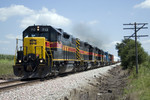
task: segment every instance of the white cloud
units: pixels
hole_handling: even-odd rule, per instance
[[[119,41],[114,41],[112,42],[108,44],[106,44],[102,45],[106,48],[110,48],[115,47],[115,45],[118,43],[122,43]]]
[[[116,61],[120,60],[120,58],[116,56],[114,56],[114,61]]]
[[[21,39],[22,38],[22,34],[16,36],[12,34],[7,34],[5,37],[8,39],[17,39],[15,38]]]
[[[31,14],[28,16],[24,17],[22,21],[21,22],[21,27],[25,28],[26,27],[30,25],[37,24],[48,24],[56,26],[66,26],[70,24],[71,22],[69,19],[62,16],[58,14],[57,14],[55,9],[52,9],[50,12],[47,8],[43,7],[42,10],[38,11],[35,11],[35,13]]]
[[[96,20],[94,20],[89,22],[88,23],[88,24],[93,25],[97,24],[98,23],[100,22]]]
[[[134,8],[150,8],[150,0],[145,0],[145,1],[141,3],[134,6]]]
[[[78,24],[83,24],[90,25],[94,25],[100,22],[97,20],[92,20],[90,21],[82,21]]]
[[[34,11],[22,5],[12,5],[9,7],[0,8],[0,21],[6,21],[9,17],[16,16],[21,16],[28,15],[34,13]]]
[[[115,45],[118,43],[122,43],[119,41],[113,41],[107,44],[104,44],[103,47],[105,48],[104,51],[108,51],[110,53],[114,55],[114,60],[117,61],[119,60],[117,59],[121,60],[120,59],[117,55],[117,51],[115,49]]]
[[[149,43],[150,45],[150,39],[146,40],[141,41],[142,45],[142,46],[146,52],[148,52],[150,55],[150,48]]]
[[[58,14],[57,14],[55,9],[48,10],[48,9],[44,7],[40,10],[36,11],[38,10],[33,10],[24,6],[25,5],[12,5],[9,7],[0,8],[0,21],[5,21],[9,18],[13,16],[21,16],[22,18],[21,22],[20,20],[21,25],[19,25],[23,28],[25,28],[30,25],[39,24],[44,24],[48,25],[49,24],[53,26],[60,27],[69,25],[71,23],[70,19],[66,18],[65,17]]]
[[[0,40],[0,44],[9,44],[11,42],[7,41],[4,41]]]
[[[145,40],[140,42],[143,44],[150,44],[150,40]]]

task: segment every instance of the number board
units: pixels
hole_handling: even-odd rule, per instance
[[[47,27],[43,27],[42,26],[41,31],[46,32],[48,32],[49,31]]]
[[[36,31],[36,28],[31,28],[32,33],[34,31]]]
[[[50,30],[46,27],[42,27],[41,26],[40,31],[44,32],[48,32]],[[33,32],[37,31],[37,28],[33,27],[35,28],[30,28],[30,31]]]

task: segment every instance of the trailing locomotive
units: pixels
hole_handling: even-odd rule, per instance
[[[17,48],[15,57],[16,57],[15,61],[15,65],[13,66],[14,72],[15,75],[20,77],[27,78],[33,78],[38,77],[36,78],[41,78],[53,75],[57,75],[63,73],[81,71],[111,64],[113,64],[114,60],[114,56],[108,53],[109,52],[104,52],[103,50],[93,46],[86,42],[84,42],[79,39],[72,36],[65,32],[61,29],[58,29],[51,26],[35,25],[34,26],[30,26],[26,29],[23,32],[23,46],[18,51],[18,47]],[[18,41],[17,42],[17,46],[18,46]]]

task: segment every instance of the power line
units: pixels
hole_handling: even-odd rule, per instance
[[[137,42],[137,37],[148,37],[148,35],[137,35],[137,32],[141,29],[147,29],[149,28],[144,26],[149,24],[147,23],[138,23],[134,22],[136,23],[122,24],[125,25],[129,25],[127,26],[131,25],[135,27],[129,28],[122,28],[125,30],[133,29],[132,30],[134,29],[134,33],[130,36],[124,36],[124,38],[126,38],[130,39],[131,37],[135,37],[135,48],[136,62],[136,74],[138,74],[138,55]],[[137,26],[138,26],[138,27],[137,28]]]

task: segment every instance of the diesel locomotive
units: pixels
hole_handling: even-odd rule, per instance
[[[62,73],[72,72],[81,71],[94,68],[112,64],[114,63],[114,57],[113,55],[103,51],[103,50],[93,46],[87,42],[82,41],[78,38],[76,38],[60,29],[61,28],[55,28],[51,26],[43,25],[32,25],[34,26],[30,26],[23,31],[23,45],[18,48],[18,38],[17,40],[15,60],[15,65],[13,66],[14,74],[19,77],[26,78],[43,78],[45,77],[54,75],[55,76]]]

